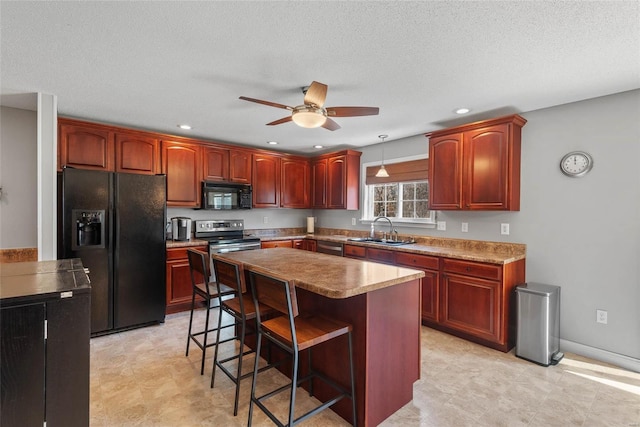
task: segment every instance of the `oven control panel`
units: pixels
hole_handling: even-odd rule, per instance
[[[244,230],[244,220],[240,219],[241,220],[195,220],[195,228],[196,236],[201,233],[229,232],[230,231],[240,231]]]

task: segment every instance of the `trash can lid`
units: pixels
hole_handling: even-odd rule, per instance
[[[516,292],[520,292],[536,294],[541,295],[550,295],[561,290],[559,286],[550,285],[534,282],[526,282],[528,283],[521,284],[516,287]]]

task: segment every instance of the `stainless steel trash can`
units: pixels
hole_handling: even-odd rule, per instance
[[[560,316],[560,287],[532,282],[516,286],[517,302],[517,323],[516,356],[520,357],[541,365],[546,366],[557,364],[561,360],[563,355],[559,350]]]

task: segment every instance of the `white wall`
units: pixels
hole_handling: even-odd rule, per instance
[[[0,107],[0,187],[2,187],[2,196],[0,200],[0,249],[27,248],[37,248],[37,114],[33,111],[4,107]]]
[[[575,343],[640,360],[640,207],[640,168],[637,163],[640,153],[640,90],[628,92],[521,114],[528,120],[522,134],[521,210],[517,212],[437,212],[438,220],[446,221],[447,230],[399,228],[400,233],[523,243],[527,245],[527,280],[562,286],[561,321],[561,338],[565,344]],[[590,174],[578,179],[566,177],[559,170],[559,161],[564,154],[574,150],[585,150],[594,157],[594,167]],[[421,154],[427,150],[427,139],[420,135],[402,140],[385,143],[385,157],[390,158]],[[351,218],[361,216],[357,211],[314,211],[319,223],[328,227],[351,228]],[[381,148],[377,145],[363,149],[362,163],[380,160]],[[608,325],[596,324],[596,309],[608,310]],[[504,222],[510,223],[511,235],[500,236],[500,224]],[[469,222],[469,233],[461,233],[461,222]]]

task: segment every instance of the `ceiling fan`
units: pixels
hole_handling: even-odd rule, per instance
[[[277,103],[241,96],[238,98],[244,100],[291,111],[291,115],[266,124],[269,125],[277,125],[292,121],[299,126],[307,128],[313,128],[322,127],[331,131],[341,128],[331,117],[346,117],[378,115],[379,111],[379,107],[361,107],[357,106],[341,107],[324,107],[327,91],[327,85],[313,81],[310,86],[302,88],[304,96],[304,104],[293,107]]]

